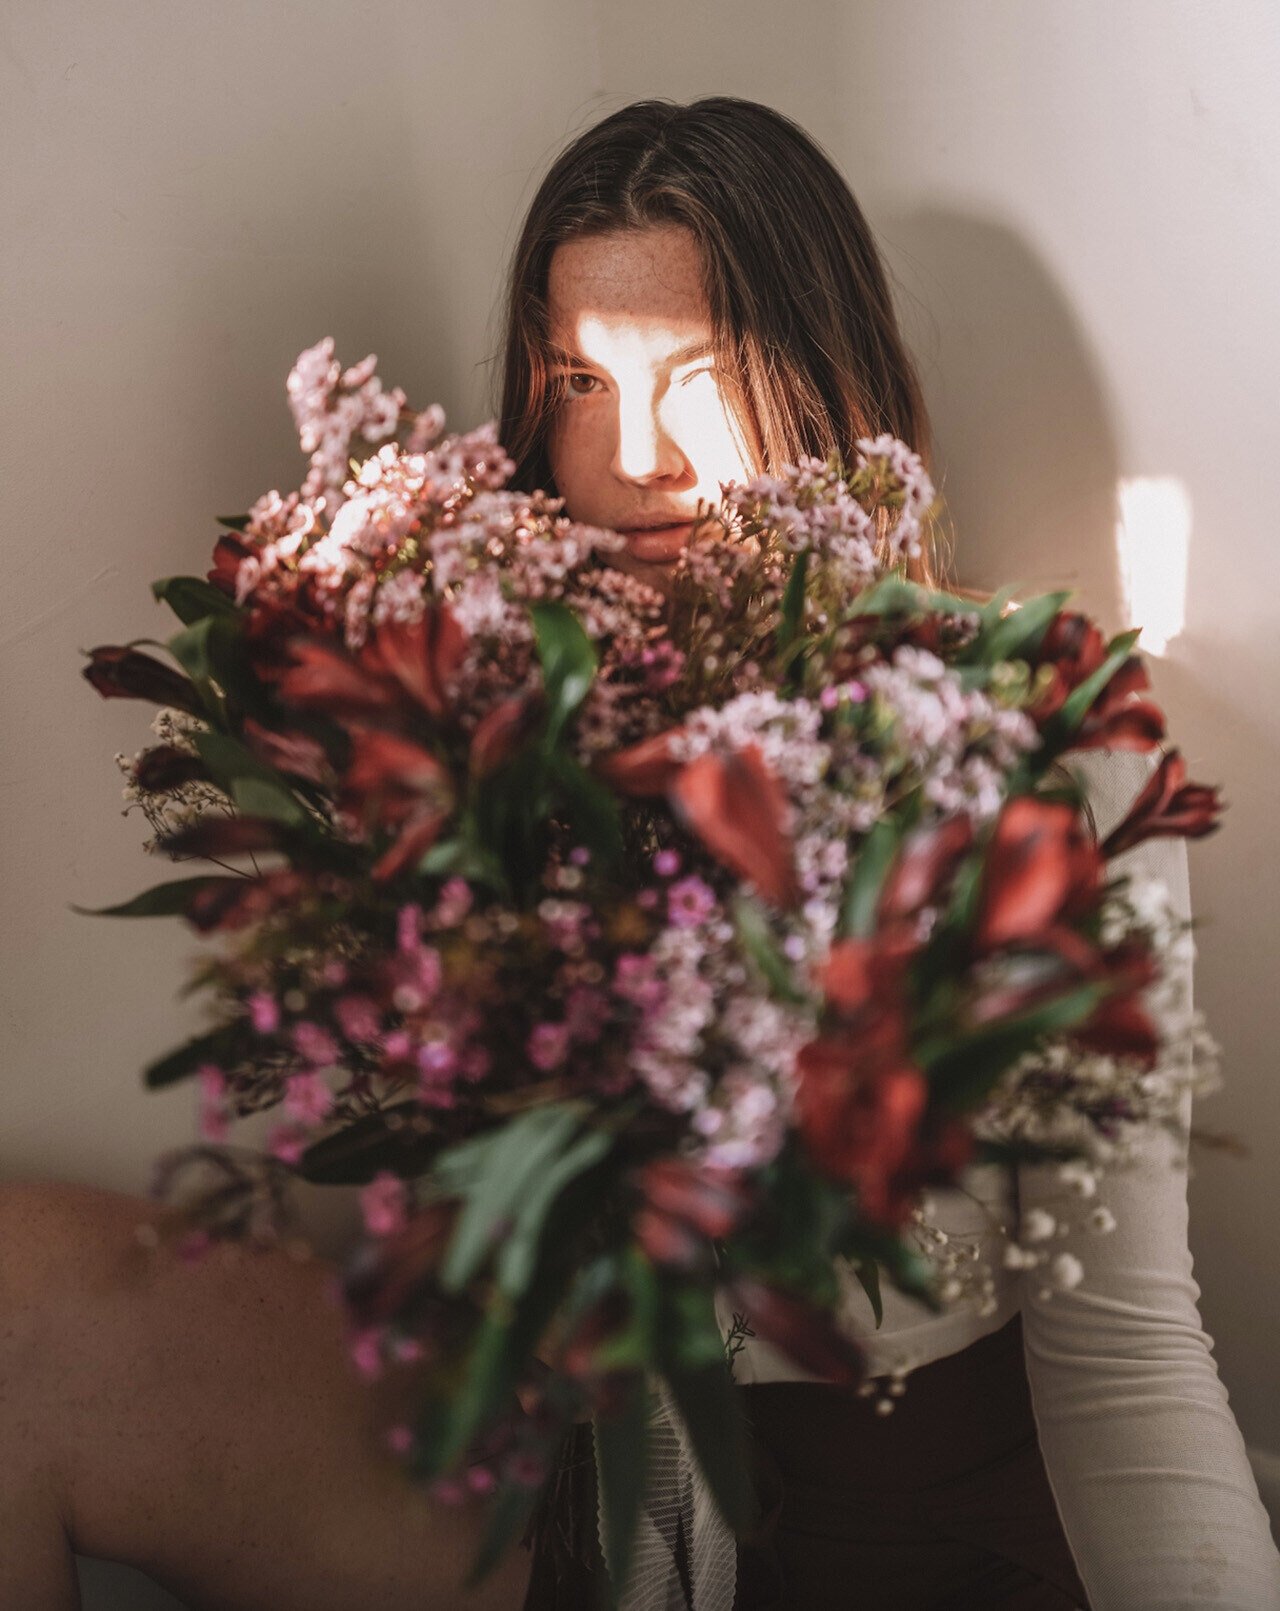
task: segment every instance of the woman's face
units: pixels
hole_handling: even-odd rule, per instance
[[[575,520],[626,532],[629,549],[612,563],[663,590],[701,501],[713,509],[721,503],[720,481],[747,482],[758,470],[762,460],[753,427],[729,404],[711,352],[712,325],[702,285],[700,247],[691,232],[680,225],[660,225],[568,241],[557,247],[550,262],[548,289],[552,372],[562,374],[566,390],[549,432],[549,455],[564,514]]]

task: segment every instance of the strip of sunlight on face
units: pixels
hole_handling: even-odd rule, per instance
[[[1121,478],[1118,487],[1119,511],[1116,528],[1116,544],[1128,624],[1142,628],[1139,649],[1157,655],[1165,654],[1170,642],[1182,632],[1185,622],[1192,505],[1185,483],[1174,476]]]

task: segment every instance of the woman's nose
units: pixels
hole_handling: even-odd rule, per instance
[[[665,427],[658,411],[652,404],[628,404],[624,401],[619,407],[617,440],[612,469],[618,477],[636,482],[646,482],[660,478],[678,477],[688,469],[688,460],[669,430]]]

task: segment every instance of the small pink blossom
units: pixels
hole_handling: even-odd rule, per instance
[[[359,1374],[366,1380],[374,1380],[383,1374],[383,1362],[381,1352],[383,1328],[374,1326],[358,1329],[349,1335],[347,1341],[348,1352]]]
[[[678,928],[693,928],[704,922],[715,909],[716,901],[714,893],[706,883],[695,875],[691,875],[670,886],[668,893],[668,916],[671,923]]]
[[[675,849],[665,848],[656,853],[653,859],[653,868],[658,875],[665,878],[674,876],[681,869],[681,859],[679,854]]]
[[[569,1043],[569,1034],[566,1024],[545,1022],[536,1025],[528,1037],[526,1048],[530,1061],[541,1071],[548,1072],[564,1062]]]
[[[661,1001],[665,992],[661,980],[657,977],[655,964],[652,958],[640,953],[621,953],[616,960],[613,987],[615,994],[643,1009],[653,1008]]]
[[[263,1035],[272,1034],[279,1028],[280,1014],[279,1006],[274,996],[267,992],[259,991],[251,994],[247,1001],[251,1021],[256,1032]]]
[[[266,1138],[266,1147],[269,1154],[289,1166],[295,1166],[300,1160],[308,1143],[308,1136],[296,1125],[282,1124],[272,1127]]]
[[[421,943],[423,914],[422,907],[416,903],[409,903],[399,909],[397,923],[397,944],[401,952],[408,953],[416,950]]]
[[[455,876],[448,879],[441,888],[431,915],[431,926],[438,928],[450,928],[456,926],[470,912],[473,902],[473,896],[469,885],[463,878]]]
[[[304,1123],[318,1123],[325,1119],[334,1105],[334,1096],[319,1073],[311,1072],[301,1072],[287,1077],[285,1083],[284,1110],[292,1117]]]
[[[385,1435],[385,1444],[392,1453],[399,1455],[407,1455],[413,1449],[414,1437],[411,1429],[406,1423],[397,1423],[388,1429]]]
[[[435,1039],[426,1042],[419,1047],[416,1060],[424,1080],[432,1085],[447,1081],[457,1068],[458,1058],[454,1048],[446,1040]]]
[[[402,1230],[407,1222],[407,1195],[404,1181],[391,1171],[380,1171],[359,1191],[358,1198],[366,1231],[372,1236],[386,1236]]]
[[[334,1005],[334,1014],[345,1037],[351,1042],[356,1043],[376,1040],[381,1027],[381,1014],[377,1005],[370,997],[359,995],[348,995],[338,998]]]
[[[317,1068],[329,1066],[337,1062],[339,1055],[338,1046],[328,1031],[319,1025],[307,1020],[301,1020],[293,1026],[292,1034],[293,1042],[300,1056]]]

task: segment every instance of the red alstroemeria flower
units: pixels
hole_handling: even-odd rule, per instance
[[[361,664],[372,673],[392,678],[438,723],[453,713],[452,686],[464,659],[469,638],[454,612],[445,603],[428,604],[422,616],[415,621],[387,620],[380,624],[368,639],[360,654]]]
[[[678,816],[725,866],[754,885],[765,899],[784,910],[795,905],[800,895],[791,842],[785,828],[788,805],[785,789],[754,743],[725,755],[710,750],[686,762],[671,753],[684,728],[675,728],[653,736],[595,763],[596,774],[619,793],[638,796],[666,794]]]
[[[142,699],[157,705],[177,708],[199,717],[207,715],[193,684],[181,673],[153,657],[127,646],[100,646],[88,651],[91,663],[82,669],[82,674],[101,696]]]
[[[756,1198],[743,1172],[675,1158],[660,1158],[645,1164],[636,1175],[643,1201],[633,1220],[638,1243],[654,1263],[691,1268],[707,1257],[711,1239],[724,1239],[736,1228]]]
[[[913,917],[926,907],[938,904],[973,842],[973,827],[969,815],[954,815],[928,827],[916,830],[906,836],[884,880],[877,907],[881,923]]]
[[[230,878],[212,883],[196,892],[187,904],[186,919],[200,932],[241,929],[266,917],[279,906],[304,894],[308,886],[306,876],[284,867],[253,878]]]
[[[531,737],[544,713],[545,699],[540,691],[516,694],[497,702],[477,724],[472,734],[469,751],[469,766],[473,777],[483,779],[498,769]]]
[[[351,727],[352,755],[342,779],[341,795],[344,808],[397,833],[395,839],[370,870],[373,878],[380,883],[395,876],[432,846],[454,809],[455,797],[450,774],[433,754],[412,740],[388,731]]]
[[[1124,662],[1097,696],[1070,742],[1073,749],[1103,747],[1146,751],[1160,742],[1165,732],[1163,712],[1151,701],[1132,698],[1150,686],[1143,662],[1135,655]],[[1033,662],[1036,667],[1051,666],[1052,675],[1047,689],[1027,712],[1042,726],[1058,713],[1072,692],[1105,662],[1108,647],[1096,623],[1076,612],[1062,611],[1053,619],[1044,635]]]
[[[1149,838],[1161,836],[1202,837],[1217,829],[1223,806],[1216,787],[1186,782],[1186,763],[1178,750],[1171,750],[1163,759],[1138,796],[1125,819],[1103,840],[1103,856],[1113,857]]]
[[[979,952],[1032,939],[1055,925],[1090,908],[1097,899],[1103,860],[1099,848],[1089,839],[1073,806],[1024,794],[1009,800],[1001,811],[989,843],[973,940]]]
[[[901,1014],[892,1006],[861,1013],[853,1027],[819,1035],[803,1047],[797,1055],[795,1109],[797,1124],[811,1157],[828,1175],[856,1186],[859,1205],[871,1220],[890,1226],[900,1225],[910,1210],[910,1197],[899,1185],[903,1169],[916,1153],[920,1129],[929,1100],[925,1075],[909,1060]]]
[[[606,784],[620,794],[636,797],[646,797],[665,794],[678,776],[686,762],[673,754],[675,742],[685,735],[684,727],[675,727],[651,736],[611,755],[598,758],[593,765],[593,770]]]
[[[432,604],[416,622],[389,620],[378,626],[354,656],[330,640],[313,636],[294,637],[287,646],[293,663],[277,673],[280,696],[287,704],[318,710],[337,719],[375,714],[396,715],[409,695],[411,712],[424,712],[437,724],[453,716],[452,685],[468,645],[465,631],[446,604]]]
[[[243,735],[247,746],[260,759],[284,773],[322,786],[332,781],[333,770],[323,745],[310,735],[294,730],[277,730],[268,728],[246,715],[243,724]]]

